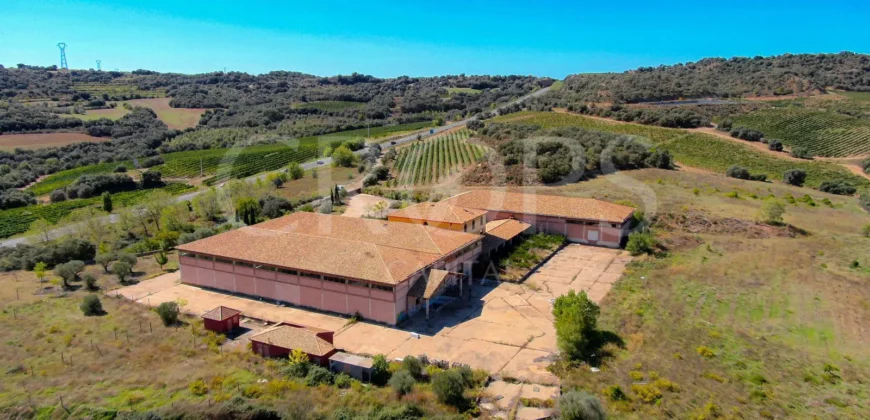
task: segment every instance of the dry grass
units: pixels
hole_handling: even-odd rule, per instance
[[[292,200],[296,200],[310,197],[315,194],[322,196],[329,194],[329,190],[336,185],[348,185],[356,182],[362,177],[356,168],[330,167],[324,167],[316,170],[319,177],[314,178],[311,171],[306,171],[305,176],[298,180],[290,180],[284,183],[282,187],[275,190],[273,194]]]
[[[870,219],[852,197],[833,196],[804,188],[729,179],[719,176],[643,169],[561,188],[562,192],[617,200],[626,199],[643,206],[648,213],[678,213],[690,210],[721,217],[754,220],[763,198],[771,194],[786,202],[788,195],[797,198],[809,193],[816,206],[799,201],[786,205],[785,222],[808,231],[808,236],[751,239],[739,234],[657,232],[659,239],[676,245],[664,256],[635,263],[602,302],[601,328],[613,331],[625,341],[625,349],[614,349],[615,357],[606,361],[598,374],[583,366],[562,371],[563,387],[578,387],[598,394],[615,416],[633,418],[710,416],[712,412],[746,418],[799,418],[826,417],[861,418],[868,416],[866,383],[870,378],[870,350],[865,346],[870,337],[863,326],[870,322],[868,239],[861,237],[855,227],[870,223]],[[612,401],[601,391],[616,384],[628,395],[629,401]],[[656,371],[669,382],[646,380],[638,385],[630,372],[640,372],[646,379]],[[737,190],[737,199],[725,195]],[[836,366],[837,371],[826,370],[826,365]],[[822,203],[827,197],[833,207]]]

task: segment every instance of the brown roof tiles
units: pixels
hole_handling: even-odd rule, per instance
[[[421,203],[402,209],[396,211],[390,214],[390,218],[395,217],[436,222],[463,224],[483,215],[487,213],[484,210],[460,207],[442,201],[437,203],[427,202]]]
[[[465,192],[444,200],[456,206],[494,211],[506,211],[516,213],[532,214],[593,221],[601,221],[613,223],[623,223],[634,212],[633,208],[595,199],[542,194],[530,194],[482,189]]]
[[[202,314],[201,318],[218,321],[223,321],[241,313],[241,311],[223,306],[219,306]]]
[[[316,333],[303,328],[286,325],[278,325],[250,337],[250,340],[277,346],[283,348],[292,350],[299,349],[310,355],[319,356],[324,356],[335,350],[335,346],[322,338],[316,335]]]

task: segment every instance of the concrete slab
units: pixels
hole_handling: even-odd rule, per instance
[[[493,381],[487,386],[483,392],[483,396],[491,400],[493,405],[498,409],[506,411],[511,411],[517,405],[522,389],[522,385],[503,381]]]
[[[457,361],[474,367],[486,370],[490,372],[498,372],[519,353],[519,348],[511,346],[478,340],[468,340],[453,354],[453,361]]]
[[[425,355],[431,360],[437,360],[454,361],[454,355],[465,342],[464,340],[443,336],[429,336],[421,335],[420,338],[411,338],[401,343],[398,347],[388,354],[389,359],[403,358],[409,355],[416,357]]]
[[[515,419],[518,420],[539,420],[553,418],[554,414],[554,410],[549,408],[523,407],[519,407],[516,412]]]
[[[609,291],[611,287],[611,284],[606,283],[596,282],[587,292],[589,299],[596,303],[600,303]]]
[[[535,384],[523,384],[520,394],[520,398],[527,399],[537,399],[543,401],[551,400],[555,402],[560,395],[560,389],[556,386],[547,386]]]
[[[550,384],[555,385],[559,383],[558,377],[548,371],[547,368],[551,363],[551,357],[552,353],[544,351],[528,349],[521,349],[500,372],[503,377],[510,377],[515,378],[523,382],[532,382],[540,384]]]
[[[358,322],[339,332],[334,336],[335,346],[348,352],[367,355],[386,354],[390,353],[411,338],[410,332],[400,330],[383,326],[362,322]]]
[[[466,340],[477,339],[500,344],[521,347],[536,337],[542,335],[541,331],[533,326],[529,325],[504,325],[487,322],[477,319],[473,319],[459,325],[446,335],[450,337]]]
[[[378,203],[382,201],[386,202],[388,206],[393,201],[381,197],[365,194],[359,194],[345,200],[347,207],[342,216],[349,217],[361,217],[370,212],[372,208]],[[392,210],[388,209],[383,213],[387,214]]]
[[[598,282],[611,284],[615,282],[620,279],[622,275],[622,271],[620,271],[615,273],[611,272],[606,272],[601,274],[598,279]]]

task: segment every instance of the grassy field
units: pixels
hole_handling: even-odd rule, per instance
[[[393,175],[397,185],[406,186],[436,184],[459,172],[478,161],[483,157],[485,149],[481,146],[470,144],[466,142],[471,133],[467,130],[454,132],[433,137],[421,142],[417,142],[408,147],[401,148],[393,168]]]
[[[870,154],[870,119],[854,117],[837,113],[797,108],[775,108],[758,111],[750,114],[733,117],[734,126],[744,126],[762,131],[766,137],[780,139],[785,145],[804,147],[816,156],[841,157]]]
[[[316,101],[318,102],[300,103],[294,104],[293,108],[307,108],[316,109],[324,111],[341,111],[349,109],[356,109],[364,107],[366,103],[346,101]]]
[[[78,199],[49,204],[29,206],[0,211],[0,238],[5,238],[26,232],[30,229],[30,224],[39,219],[44,219],[51,223],[57,223],[71,214],[74,210],[90,206],[100,207],[102,203],[101,196],[84,199]],[[113,207],[118,208],[143,203],[156,190],[137,190],[112,194]],[[193,187],[186,184],[172,183],[160,189],[171,194],[179,194],[190,191]]]
[[[865,326],[870,320],[870,289],[865,287],[870,277],[869,238],[862,237],[855,227],[870,224],[870,217],[857,206],[854,198],[835,196],[780,184],[763,184],[704,174],[645,169],[600,177],[593,180],[558,188],[562,193],[638,203],[649,217],[668,214],[701,216],[701,221],[677,229],[654,225],[653,232],[668,251],[655,258],[641,258],[629,265],[626,275],[616,283],[601,305],[600,328],[617,334],[624,343],[624,348],[610,347],[599,372],[593,373],[585,365],[559,370],[563,389],[579,388],[598,395],[607,406],[611,418],[868,418],[866,381],[870,374],[870,350]],[[759,226],[753,222],[764,198],[772,194],[786,204],[785,223],[807,231],[807,235],[784,236],[785,228]],[[809,193],[810,200],[789,200]],[[625,397],[613,390],[617,385]]]
[[[446,89],[449,95],[458,94],[462,94],[475,95],[481,93],[482,91],[478,89],[458,87],[451,87]]]
[[[83,175],[91,175],[112,172],[118,165],[126,165],[130,169],[129,162],[117,162],[113,163],[109,163],[89,165],[67,170],[57,172],[47,176],[38,182],[29,187],[28,190],[32,192],[37,196],[49,194],[56,189],[65,187],[73,182]]]
[[[84,120],[93,120],[101,118],[118,119],[130,112],[123,107],[124,102],[132,106],[145,107],[154,110],[160,120],[164,122],[169,128],[180,130],[197,126],[200,118],[205,109],[191,108],[173,108],[169,106],[170,98],[161,97],[143,99],[136,99],[118,102],[114,109],[107,109],[89,110],[82,114],[64,114],[63,116],[78,118]]]
[[[78,118],[85,121],[98,120],[96,119],[105,118],[115,120],[119,119],[130,112],[130,111],[119,105],[116,108],[85,110],[85,114],[61,114],[61,116],[74,118]]]
[[[323,167],[316,170],[317,174],[317,178],[312,176],[313,171],[306,171],[304,177],[298,180],[290,180],[284,183],[282,187],[275,190],[273,194],[286,198],[291,201],[303,199],[317,195],[322,197],[329,194],[329,190],[336,185],[347,185],[354,182],[362,177],[356,168],[332,167]]]
[[[593,130],[644,137],[665,148],[673,154],[675,160],[685,165],[722,173],[729,167],[736,164],[745,167],[753,173],[764,173],[772,180],[781,180],[784,172],[790,169],[804,169],[807,173],[807,185],[815,187],[825,180],[844,179],[860,186],[870,185],[866,179],[853,174],[841,166],[833,163],[814,161],[797,161],[781,159],[754,149],[750,146],[702,133],[693,133],[683,130],[624,123],[595,119],[580,115],[544,112],[523,112],[494,118],[496,122],[538,125],[545,128],[569,126],[576,126]]]
[[[102,142],[110,140],[108,137],[96,137],[81,133],[58,132],[58,133],[9,134],[0,135],[0,150],[4,150],[11,151],[17,148],[26,149],[36,149],[50,147],[58,147],[71,144],[83,142]]]
[[[137,96],[145,98],[161,98],[165,97],[165,89],[147,90],[140,89],[134,84],[126,84],[121,81],[118,83],[77,83],[73,84],[73,88],[77,91],[90,93],[92,95],[98,97],[105,93],[113,97],[123,96],[128,97],[133,97]]]

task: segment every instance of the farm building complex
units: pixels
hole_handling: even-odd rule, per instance
[[[430,302],[448,289],[461,289],[470,282],[471,266],[484,254],[488,255],[527,233],[541,231],[563,235],[572,241],[618,248],[628,229],[633,208],[590,199],[477,190],[458,195],[438,203],[423,203],[392,213],[387,221],[299,212],[179,246],[181,278],[184,283],[346,315],[358,315],[366,319],[393,325],[421,310],[429,314]]]

